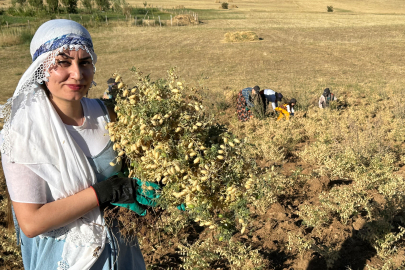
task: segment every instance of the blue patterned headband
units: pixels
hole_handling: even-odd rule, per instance
[[[85,38],[85,37],[74,34],[68,34],[53,39],[46,42],[39,47],[35,52],[33,56],[33,62],[41,55],[44,53],[55,50],[66,45],[80,45],[84,46],[91,51],[93,51],[93,45],[91,39]]]

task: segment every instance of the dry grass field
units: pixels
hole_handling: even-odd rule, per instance
[[[133,65],[155,79],[165,77],[167,70],[175,66],[179,75],[186,83],[203,89],[204,101],[211,112],[237,136],[248,139],[253,149],[251,153],[261,167],[268,169],[277,189],[277,200],[265,214],[254,214],[246,235],[235,234],[235,239],[259,250],[265,264],[262,269],[404,269],[405,253],[403,231],[405,224],[405,190],[404,185],[405,167],[405,100],[404,96],[405,84],[405,6],[402,0],[337,1],[297,0],[234,0],[230,3],[239,7],[226,10],[219,9],[220,4],[212,0],[168,1],[146,1],[150,5],[167,8],[181,6],[199,13],[200,24],[180,27],[134,27],[122,22],[106,27],[90,28],[98,59],[95,81],[99,84],[90,90],[90,97],[100,97],[106,88],[106,82],[114,71],[128,78]],[[242,123],[237,120],[234,99],[225,97],[235,96],[242,88],[255,85],[273,89],[298,100],[298,111],[294,121],[277,123],[271,118]],[[0,80],[2,84],[0,101],[5,102],[12,94],[20,77],[30,63],[29,45],[0,47]],[[180,261],[176,248],[144,239],[144,255],[151,269],[179,269]],[[321,111],[316,108],[316,102],[325,87],[329,87],[337,96],[344,106],[340,109]],[[259,42],[224,43],[224,34],[236,31],[253,31],[259,36]],[[228,261],[215,261],[213,269],[253,269],[235,265],[227,256]],[[204,247],[194,245],[188,253],[193,255]],[[127,1],[134,6],[143,6],[143,1]],[[1,252],[9,256],[5,239]],[[208,269],[199,267],[191,262],[188,269]],[[164,240],[175,242],[182,238],[175,236]],[[334,6],[334,12],[327,13],[327,6]],[[7,256],[1,255],[0,266]],[[202,239],[208,235],[203,233],[197,238]],[[4,218],[4,204],[0,209]],[[197,255],[196,260],[205,260]]]

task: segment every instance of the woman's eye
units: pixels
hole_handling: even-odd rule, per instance
[[[59,66],[63,67],[67,67],[71,64],[70,63],[69,61],[58,60],[57,63]]]
[[[82,67],[83,66],[87,66],[92,64],[92,62],[90,61],[85,61],[81,62]]]

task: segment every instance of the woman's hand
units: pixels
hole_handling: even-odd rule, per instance
[[[147,213],[147,207],[154,207],[157,205],[157,201],[160,196],[160,187],[158,184],[146,181],[141,181],[140,179],[134,178],[137,184],[136,193],[136,201],[133,203],[110,203],[113,205],[127,208],[135,212],[141,216],[145,216]]]
[[[107,203],[124,203],[122,204],[135,203],[136,199],[137,180],[130,178],[122,177],[115,175],[105,180],[97,183],[92,186],[96,194],[98,202],[101,207]]]

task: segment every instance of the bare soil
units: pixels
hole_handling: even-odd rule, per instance
[[[327,189],[334,185],[341,185],[348,184],[343,182],[333,183],[326,178],[312,178],[302,189],[297,191],[293,197],[278,198],[281,200],[272,205],[265,215],[256,215],[249,229],[243,236],[239,233],[234,235],[232,239],[248,244],[259,251],[267,261],[269,269],[288,269],[323,270],[327,268],[325,260],[316,252],[307,252],[303,254],[295,254],[288,250],[287,245],[289,232],[293,233],[316,234],[318,243],[345,241],[339,253],[339,258],[333,265],[332,270],[345,269],[349,266],[353,269],[365,269],[367,262],[371,265],[380,261],[374,257],[376,252],[371,246],[357,237],[358,232],[364,224],[361,218],[357,219],[355,223],[344,226],[339,222],[332,222],[329,226],[318,232],[313,232],[311,228],[307,228],[296,213],[300,204],[308,200],[316,203],[320,191]],[[181,257],[176,247],[181,240],[186,238],[190,244],[199,239],[202,240],[208,238],[209,230],[194,224],[180,232],[178,237],[170,238],[163,235],[159,241],[143,243],[143,253],[147,264],[154,265],[158,269],[180,269]],[[226,261],[218,261],[213,264],[210,269],[231,269]],[[303,164],[287,163],[281,169],[287,175],[298,166]],[[160,245],[168,242],[172,242],[172,247],[168,250],[166,245]]]

